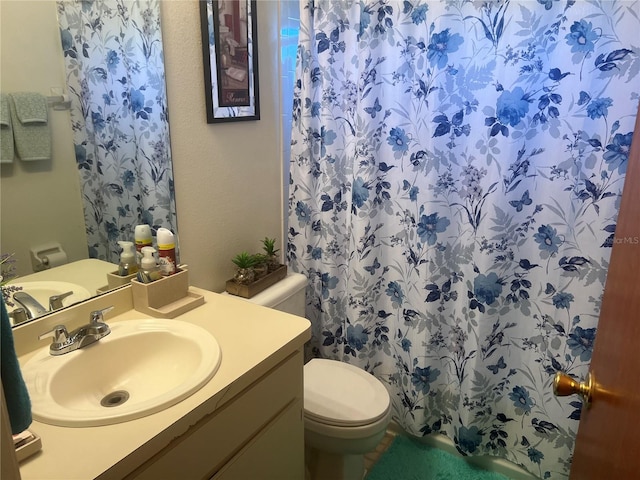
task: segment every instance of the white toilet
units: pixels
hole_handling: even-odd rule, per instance
[[[389,394],[383,384],[372,375],[355,366],[339,361],[323,359],[312,359],[304,367],[304,411],[306,459],[308,474],[312,480],[362,480],[364,473],[364,454],[375,449],[385,433],[391,414]],[[286,278],[248,300],[254,303],[304,317],[305,313],[305,292],[308,279],[302,274],[289,273]]]

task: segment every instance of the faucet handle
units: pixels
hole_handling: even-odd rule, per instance
[[[24,308],[20,307],[18,307],[13,310],[13,311],[9,313],[10,318],[13,320],[13,325],[16,326],[29,320],[29,318],[27,312]]]
[[[49,310],[52,311],[57,310],[64,307],[63,306],[62,300],[66,298],[74,293],[73,291],[69,291],[61,294],[55,295],[54,295],[49,298]]]
[[[114,306],[110,306],[103,309],[99,310],[92,311],[90,315],[90,323],[91,325],[95,325],[100,323],[104,323],[104,314],[108,313],[109,311],[113,310]]]
[[[69,335],[67,330],[64,325],[57,325],[50,331],[43,333],[37,337],[41,340],[48,337],[53,337],[52,347],[55,344],[62,344],[66,343],[69,339]]]

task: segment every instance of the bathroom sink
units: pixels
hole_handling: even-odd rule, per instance
[[[37,300],[46,309],[48,309],[50,297],[63,294],[71,291],[73,294],[63,299],[62,303],[65,307],[89,298],[93,295],[88,290],[80,285],[74,283],[58,281],[33,281],[25,282],[15,281],[6,286],[21,287],[21,291],[27,293]],[[14,306],[7,309],[10,311],[20,306],[16,301]]]
[[[38,421],[54,425],[73,427],[99,426],[123,422],[149,415],[174,405],[197,391],[214,376],[220,364],[221,352],[217,341],[210,333],[198,326],[177,320],[157,319],[124,320],[110,325],[111,333],[94,344],[60,356],[50,356],[48,345],[23,364],[22,371],[31,400],[33,418]]]

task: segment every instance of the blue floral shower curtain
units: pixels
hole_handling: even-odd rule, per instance
[[[159,4],[158,0],[102,0],[98,1],[58,1],[58,15],[69,90],[72,101],[71,115],[76,157],[80,176],[90,257],[117,263],[120,250],[117,240],[133,241],[135,224],[149,224],[153,230],[163,226],[176,232],[176,213],[172,170]]]
[[[640,90],[638,2],[610,1],[324,1],[301,1],[301,21],[293,115],[288,260],[291,267],[309,276],[307,315],[312,321],[312,354],[356,364],[382,379],[391,394],[395,420],[418,437],[437,432],[449,436],[463,455],[487,454],[506,458],[542,478],[563,478],[568,475],[581,406],[576,398],[554,398],[550,381],[557,370],[582,378],[590,361]]]

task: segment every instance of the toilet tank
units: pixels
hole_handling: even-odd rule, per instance
[[[288,273],[284,279],[252,297],[244,300],[281,311],[303,317],[305,317],[305,305],[306,307],[305,293],[308,281],[306,276],[298,273]]]

